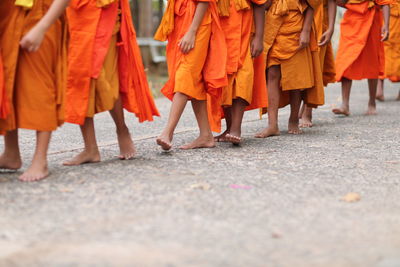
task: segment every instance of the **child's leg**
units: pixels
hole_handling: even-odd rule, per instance
[[[369,99],[368,108],[366,114],[367,115],[375,115],[377,114],[376,107],[376,99],[377,89],[378,79],[368,79],[369,93]]]
[[[290,91],[290,104],[291,110],[288,125],[288,133],[291,134],[300,134],[301,132],[300,128],[299,127],[299,118],[298,116],[301,104],[301,91],[299,90],[292,90],[294,91]]]
[[[384,81],[383,79],[379,79],[378,82],[377,88],[376,99],[380,101],[384,101],[385,100],[384,95]]]
[[[398,95],[398,96],[396,100],[399,101],[400,101],[400,89]]]
[[[135,148],[128,128],[125,122],[123,109],[121,99],[119,98],[115,104],[113,109],[110,112],[111,115],[115,123],[117,131],[118,140],[120,151],[120,153],[119,158],[124,160],[125,159],[132,159],[135,155]]]
[[[0,157],[0,169],[16,170],[20,168],[21,168],[22,164],[19,147],[18,140],[18,130],[15,130],[7,132],[4,138],[4,151],[2,155]]]
[[[192,100],[192,105],[196,118],[200,132],[199,137],[192,142],[181,147],[181,149],[185,149],[206,148],[210,148],[215,147],[214,137],[213,136],[209,124],[207,110],[207,102],[198,100]]]
[[[217,142],[225,142],[227,141],[225,137],[230,131],[232,123],[232,109],[231,107],[227,107],[223,109],[227,128],[223,133],[219,135],[214,137],[214,140]]]
[[[47,159],[47,154],[52,132],[37,131],[36,136],[36,147],[34,155],[32,162],[30,166],[19,178],[21,181],[30,182],[41,180],[45,178],[49,175]]]
[[[95,163],[100,161],[100,155],[97,144],[95,133],[94,122],[93,118],[86,118],[84,125],[80,126],[84,142],[84,150],[80,153],[71,159],[63,163],[63,164],[67,166],[71,166],[78,165],[86,163]]]
[[[244,114],[246,106],[247,106],[247,102],[240,98],[233,100],[232,109],[232,123],[230,131],[228,135],[227,134],[227,139],[231,142],[235,144],[239,144],[241,141],[241,127]]]
[[[312,111],[313,109],[309,107],[305,104],[303,104],[303,111],[300,111],[301,115],[301,120],[300,127],[305,128],[309,128],[313,126],[312,121]]]
[[[157,144],[161,146],[163,150],[170,150],[172,147],[173,134],[176,127],[180,119],[188,100],[188,97],[184,94],[178,92],[176,92],[173,99],[167,124],[160,136],[157,139]]]
[[[281,73],[280,66],[272,66],[267,69],[267,77],[268,99],[268,127],[264,129],[260,132],[255,135],[255,137],[260,138],[266,138],[266,137],[279,135],[280,133],[278,125],[278,115],[280,96],[280,85]]]
[[[336,108],[332,110],[332,112],[338,115],[343,115],[347,116],[350,115],[349,108],[349,101],[352,83],[352,80],[350,80],[346,78],[342,78],[342,82],[341,80],[342,86],[342,105],[340,108]]]

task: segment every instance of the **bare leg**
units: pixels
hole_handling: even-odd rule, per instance
[[[313,109],[309,107],[305,104],[303,104],[304,111],[303,109],[301,120],[300,127],[303,128],[309,128],[313,126],[312,121],[312,111]]]
[[[367,115],[375,115],[377,114],[376,107],[376,99],[377,89],[378,79],[368,79],[369,91],[369,97],[368,108],[366,114]]]
[[[21,168],[22,164],[19,147],[18,140],[18,130],[14,130],[6,133],[4,140],[5,145],[3,154],[0,157],[0,169],[15,170]]]
[[[379,79],[378,82],[377,89],[376,98],[378,101],[382,101],[383,102],[385,100],[384,95],[384,81],[383,79]]]
[[[349,103],[351,88],[352,84],[352,80],[350,80],[346,78],[342,78],[342,82],[341,80],[342,86],[342,104],[340,108],[336,108],[332,110],[332,112],[338,115],[343,115],[348,116],[350,115],[349,108]]]
[[[114,121],[116,126],[116,130],[118,138],[118,142],[120,151],[119,159],[123,160],[127,160],[131,159],[135,156],[136,152],[135,147],[128,128],[125,122],[124,114],[121,99],[118,99],[110,113]]]
[[[214,137],[214,140],[217,142],[225,142],[227,141],[225,137],[229,132],[231,127],[232,121],[232,111],[231,107],[227,107],[222,110],[224,110],[224,114],[227,128],[223,133],[219,135]]]
[[[71,159],[63,163],[63,165],[68,166],[73,166],[88,163],[95,163],[100,161],[100,153],[97,144],[95,133],[94,122],[93,118],[85,118],[85,124],[80,127],[84,141],[84,150],[80,153]]]
[[[398,96],[396,100],[399,101],[400,101],[400,89],[398,95]]]
[[[27,182],[32,182],[41,180],[45,178],[49,175],[47,158],[47,154],[50,141],[51,137],[51,132],[47,132],[37,131],[36,136],[36,147],[34,156],[30,167],[18,178],[22,181]]]
[[[280,95],[280,83],[281,73],[280,66],[272,66],[267,69],[267,76],[268,98],[268,127],[264,129],[260,132],[255,135],[256,138],[263,138],[280,135],[278,124],[278,115]]]
[[[288,133],[298,135],[296,134],[301,134],[301,131],[299,127],[299,118],[298,116],[301,104],[301,93],[303,93],[299,90],[292,90],[294,91],[290,91],[290,104],[291,110],[288,125]]]
[[[215,143],[214,138],[210,129],[208,118],[207,109],[207,101],[192,100],[192,105],[196,118],[200,132],[199,137],[192,142],[181,147],[181,149],[185,149],[185,150],[189,149],[204,148],[210,148],[215,147]]]
[[[228,140],[228,141],[234,144],[238,144],[242,141],[241,136],[241,127],[245,109],[247,105],[246,101],[240,98],[233,100],[232,111],[232,123],[231,128],[229,134],[225,135]]]
[[[172,148],[172,144],[171,143],[173,139],[173,134],[183,112],[188,100],[188,97],[184,94],[177,92],[174,96],[172,103],[168,120],[167,124],[160,136],[158,137],[156,141],[159,146],[164,150],[168,151]]]

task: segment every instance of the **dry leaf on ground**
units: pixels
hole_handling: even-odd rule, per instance
[[[357,193],[352,192],[350,193],[349,193],[342,197],[341,200],[349,203],[357,202],[361,200],[361,196]]]
[[[192,190],[197,189],[204,190],[206,191],[211,189],[211,185],[207,183],[195,183],[197,184],[192,184],[190,187],[190,189],[194,189]]]

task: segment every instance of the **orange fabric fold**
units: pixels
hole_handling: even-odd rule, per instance
[[[63,16],[54,23],[48,30],[38,51],[30,53],[21,49],[19,44],[22,38],[46,13],[54,0],[35,0],[32,8],[28,10],[14,5],[15,0],[1,0],[0,5],[0,43],[4,68],[4,82],[5,94],[1,97],[8,100],[9,108],[5,118],[0,119],[0,133],[20,128],[42,131],[53,131],[64,122],[64,94],[65,90],[67,30],[65,20]]]
[[[384,47],[380,39],[381,30],[383,18],[379,5],[384,5],[392,1],[370,1],[353,0],[345,6],[347,9],[343,17],[341,24],[341,35],[335,63],[336,67],[336,80],[339,81],[344,77],[352,80],[371,79],[376,79],[384,73]]]
[[[69,68],[67,88],[66,121],[78,124],[83,124],[87,113],[90,94],[90,89],[91,79],[97,78],[104,63],[105,57],[108,51],[112,34],[118,13],[118,7],[121,11],[121,22],[119,34],[118,55],[119,89],[120,94],[124,108],[128,111],[134,113],[140,122],[153,120],[153,116],[160,116],[154,102],[146,77],[138,45],[136,39],[136,34],[132,22],[129,3],[127,0],[123,0],[111,3],[102,8],[98,7],[99,2],[95,0],[83,1],[73,2],[67,11],[70,34]]]
[[[8,99],[7,98],[5,86],[3,66],[3,62],[0,53],[0,119],[5,119],[9,113],[10,112],[9,107]]]

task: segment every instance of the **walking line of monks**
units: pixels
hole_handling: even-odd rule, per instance
[[[312,127],[312,109],[324,104],[324,86],[335,81],[342,81],[343,105],[332,111],[336,114],[349,115],[349,102],[352,80],[368,79],[370,97],[367,114],[376,114],[375,97],[383,101],[383,81],[377,94],[378,78],[400,81],[400,0],[169,0],[165,13],[154,39],[167,42],[167,57],[169,79],[162,91],[172,102],[167,124],[156,142],[165,151],[172,149],[173,135],[187,102],[191,102],[199,128],[199,137],[181,148],[186,149],[215,147],[215,142],[230,142],[236,145],[241,143],[241,125],[245,110],[256,109],[268,114],[268,126],[255,135],[259,138],[279,135],[278,120],[278,109],[290,104],[291,111],[288,123],[288,133],[299,135],[301,127]],[[18,139],[18,128],[37,130],[36,147],[31,165],[19,178],[24,181],[35,181],[48,177],[47,154],[51,133],[65,122],[80,125],[85,147],[81,153],[63,164],[76,165],[100,161],[93,118],[96,113],[109,111],[116,125],[121,160],[135,157],[135,148],[124,118],[123,109],[135,114],[141,123],[159,115],[148,85],[132,21],[128,0],[1,0],[0,7],[0,132],[5,135],[4,152],[0,158],[0,169],[18,170],[22,165]],[[341,38],[335,66],[331,42],[335,21],[337,5],[347,8],[341,26]],[[226,119],[227,130],[214,138],[212,131],[221,132],[221,119]],[[389,37],[389,21],[391,38],[386,43],[386,73],[384,59],[384,43]]]

